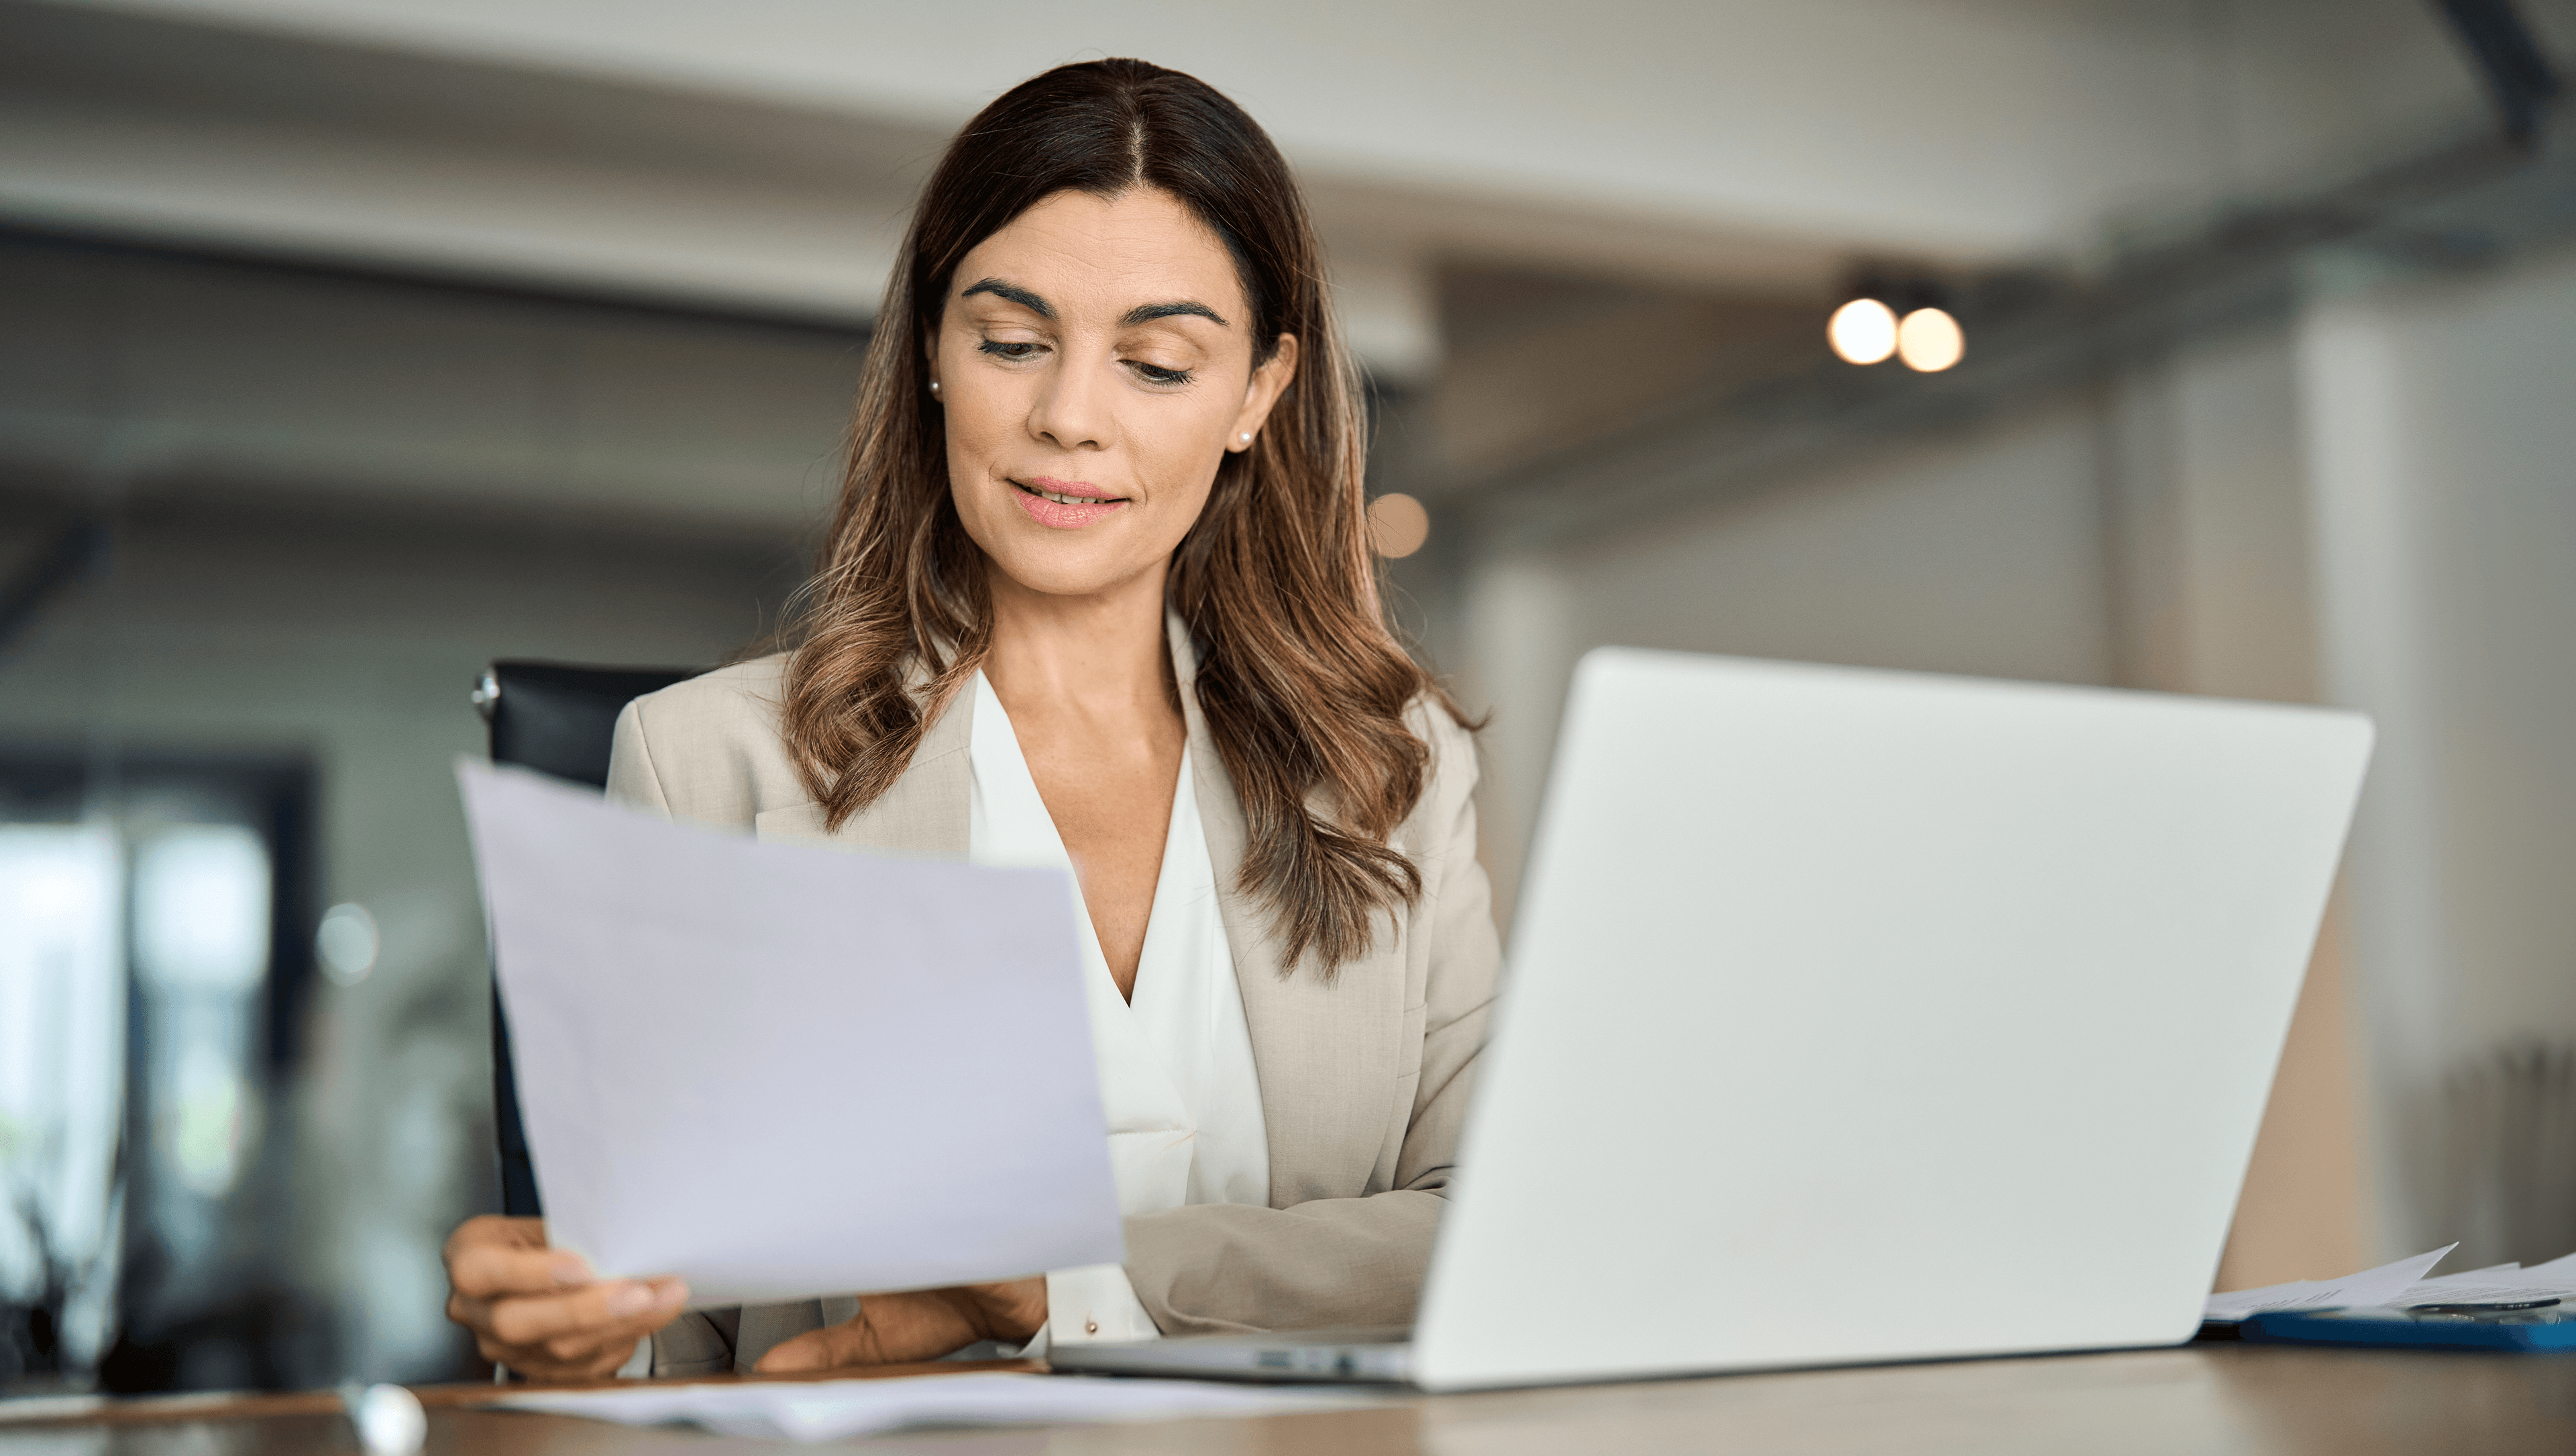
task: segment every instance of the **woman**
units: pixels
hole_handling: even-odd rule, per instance
[[[846,483],[793,653],[737,665],[636,701],[618,722],[611,794],[669,817],[877,851],[1068,866],[1084,908],[1086,976],[1128,1251],[1127,1264],[975,1287],[691,1313],[676,1279],[593,1281],[576,1256],[547,1250],[538,1220],[475,1219],[450,1240],[451,1312],[489,1356],[533,1377],[798,1369],[940,1357],[970,1346],[1245,1329],[1402,1324],[1411,1317],[1440,1211],[1499,957],[1475,841],[1473,741],[1446,698],[1388,634],[1365,541],[1360,404],[1328,304],[1321,256],[1286,164],[1250,117],[1194,78],[1129,59],[1064,66],[1008,92],[960,132],[922,196],[863,371]],[[1009,1076],[958,1048],[959,1075]]]

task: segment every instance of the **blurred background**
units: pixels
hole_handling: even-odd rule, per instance
[[[1489,710],[1483,846],[1507,915],[1572,661],[1614,643],[2357,706],[2382,728],[2374,780],[2257,1152],[2221,1283],[2323,1276],[2461,1238],[2453,1269],[2576,1244],[2576,137],[2550,107],[2576,46],[2576,0],[1735,0],[1182,6],[625,0],[0,0],[0,1390],[282,1387],[477,1373],[443,1316],[438,1244],[461,1217],[495,1208],[483,937],[449,764],[483,745],[466,690],[493,657],[710,666],[768,631],[810,556],[873,309],[912,195],[949,131],[1007,86],[1060,61],[1131,53],[1200,74],[1268,125],[1308,184],[1376,411],[1373,494],[1405,626],[1470,706]]]

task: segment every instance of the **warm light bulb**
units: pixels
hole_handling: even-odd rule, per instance
[[[1908,313],[1897,328],[1897,350],[1903,362],[1912,369],[1923,372],[1936,372],[1948,369],[1960,361],[1963,353],[1963,336],[1959,324],[1945,310],[1927,307]]]
[[[1828,336],[1834,352],[1845,361],[1859,365],[1875,364],[1889,357],[1898,348],[1898,320],[1887,304],[1872,298],[1856,298],[1839,307],[1829,319]]]

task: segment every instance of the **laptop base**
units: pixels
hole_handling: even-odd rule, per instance
[[[1053,1371],[1072,1373],[1207,1379],[1273,1384],[1404,1384],[1410,1381],[1411,1351],[1407,1328],[1383,1328],[1198,1336],[1148,1341],[1075,1343],[1054,1346],[1045,1357]]]

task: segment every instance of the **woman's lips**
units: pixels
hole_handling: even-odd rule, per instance
[[[1027,481],[1011,481],[1014,498],[1026,514],[1040,524],[1057,529],[1076,529],[1097,522],[1129,504],[1124,498],[1111,497],[1101,488],[1082,482],[1069,482],[1039,475]]]

